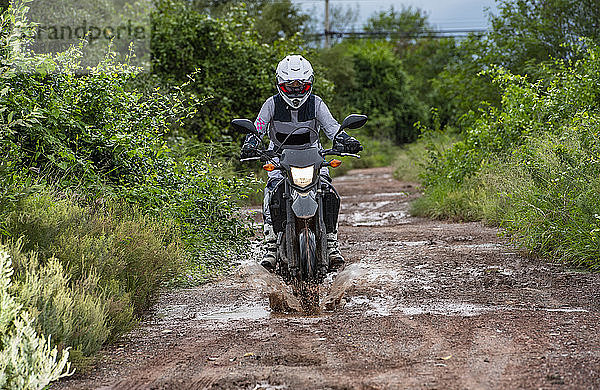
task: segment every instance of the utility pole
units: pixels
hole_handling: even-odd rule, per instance
[[[324,22],[325,34],[325,48],[329,48],[330,44],[329,39],[329,0],[325,0],[325,18]]]

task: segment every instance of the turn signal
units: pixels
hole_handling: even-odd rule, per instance
[[[274,170],[275,169],[275,165],[270,163],[263,165],[263,169],[266,171],[270,172]]]
[[[342,161],[335,159],[333,160],[331,160],[329,164],[331,167],[336,168],[340,166],[342,162]]]

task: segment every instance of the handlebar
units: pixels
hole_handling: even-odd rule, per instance
[[[257,149],[260,155],[260,156],[241,159],[238,161],[242,162],[255,161],[259,160],[263,162],[266,162],[276,157],[281,157],[281,153],[279,153],[273,150],[267,150]],[[324,157],[327,156],[353,157],[359,159],[362,157],[357,154],[346,153],[340,152],[334,149],[325,149],[319,152]]]
[[[354,157],[360,159],[360,155],[356,154],[355,154],[340,152],[334,149],[326,149],[322,151],[321,150],[321,155],[324,157],[328,155],[336,156],[349,157]]]

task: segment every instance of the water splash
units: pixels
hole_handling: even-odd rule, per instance
[[[321,306],[327,311],[331,311],[341,306],[342,299],[345,292],[348,288],[352,286],[355,281],[364,274],[366,273],[365,265],[361,263],[357,263],[349,265],[337,275],[331,286],[327,295],[323,298]]]
[[[290,286],[286,285],[279,277],[274,274],[269,272],[264,268],[255,262],[249,262],[240,267],[239,276],[246,278],[249,283],[254,287],[261,290],[268,296],[271,309],[275,312],[302,312],[302,306],[299,300],[293,293]]]

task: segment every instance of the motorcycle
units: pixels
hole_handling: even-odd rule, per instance
[[[258,157],[247,158],[240,161],[262,160],[265,171],[279,170],[282,174],[283,178],[274,192],[269,205],[274,230],[277,235],[276,265],[275,270],[292,289],[293,293],[300,298],[305,308],[313,309],[319,305],[319,286],[328,274],[329,264],[327,253],[327,231],[333,231],[337,223],[340,201],[338,194],[330,183],[319,174],[322,167],[338,168],[342,161],[334,159],[327,161],[325,156],[348,156],[360,158],[357,154],[344,153],[336,139],[343,130],[360,128],[368,121],[365,115],[352,114],[345,118],[333,139],[333,146],[330,150],[317,147],[309,147],[305,149],[294,149],[286,148],[286,143],[294,133],[307,129],[313,132],[317,130],[306,127],[299,127],[290,132],[278,148],[271,150],[257,149]],[[234,119],[231,123],[234,129],[260,137],[252,121],[245,119]]]

